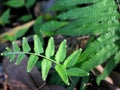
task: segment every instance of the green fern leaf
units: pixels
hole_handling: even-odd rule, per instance
[[[120,51],[116,53],[115,57],[110,60],[105,67],[103,73],[99,76],[97,78],[97,84],[99,85],[101,81],[102,80],[106,78],[112,71],[119,62],[120,60]]]
[[[27,65],[27,72],[30,72],[37,62],[38,60],[38,56],[34,55],[30,55]]]
[[[15,64],[16,65],[20,64],[20,63],[23,59],[25,55],[23,53],[19,53],[21,54],[18,54]]]
[[[65,41],[61,41],[63,42],[61,43],[55,56],[55,59],[58,63],[63,62],[66,56],[66,40],[63,40]]]
[[[115,2],[113,1],[108,2],[110,1],[108,1],[104,2],[106,1],[102,1],[98,3],[96,3],[87,7],[82,8],[78,8],[71,10],[68,11],[62,14],[58,15],[58,18],[63,19],[76,19],[86,17],[90,17],[88,18],[104,15],[102,14],[106,15],[107,13],[107,15],[111,13],[117,13],[116,9],[118,8]]]
[[[35,34],[39,36],[40,32],[39,29],[40,29],[43,22],[43,18],[44,17],[40,16],[35,20],[35,23],[33,27]]]
[[[62,28],[61,27],[58,31],[57,29],[57,33],[64,35],[76,36],[79,35],[87,35],[99,33],[99,34],[102,33],[118,28],[120,26],[119,23],[120,22],[112,22],[116,20],[114,19],[120,18],[120,17],[119,13],[109,13],[111,14],[107,14],[100,16],[89,17],[83,18],[78,19],[71,22]],[[99,18],[100,17],[102,18]],[[102,26],[104,27],[101,27]]]
[[[64,5],[64,6],[54,3],[54,5],[49,9],[52,11],[58,11],[63,10],[76,8],[73,6],[74,7]]]
[[[39,54],[42,53],[43,53],[43,48],[40,40],[36,34],[34,37],[34,49],[35,53]]]
[[[53,38],[51,37],[49,40],[45,53],[46,57],[48,57],[53,56],[55,51],[54,42]]]
[[[59,75],[66,84],[69,85],[69,82],[66,69],[65,70],[64,66],[60,65],[56,65],[55,68],[55,69],[58,73]]]
[[[78,35],[87,35],[98,34],[107,33],[105,32],[116,30],[119,26],[120,24],[118,22],[108,21],[109,22],[104,22],[100,24],[96,23],[92,23],[88,25],[87,24],[82,26],[76,27],[74,29],[59,30],[56,32],[63,35],[77,36]],[[70,32],[68,31],[70,30]],[[101,26],[103,27],[100,27]]]
[[[82,4],[88,3],[86,4],[90,3],[94,3],[100,1],[98,0],[57,0],[55,4],[65,6],[70,6]]]
[[[47,76],[52,64],[52,62],[46,59],[43,59],[41,63],[42,73],[42,78],[45,82]]]
[[[87,49],[79,56],[83,58],[79,58],[78,64],[79,62],[79,64],[84,61],[90,58],[90,57],[94,57],[92,56],[96,54],[95,53],[99,52],[99,50],[100,50],[107,45],[111,44],[118,40],[119,40],[119,36],[115,34],[117,33],[115,31],[111,31],[111,32],[106,33],[102,35],[96,40],[90,44],[87,48]]]
[[[61,27],[62,27],[67,24],[68,24],[68,22],[64,22],[54,21],[50,21],[46,23],[45,23],[41,26],[40,31],[41,32],[49,36],[51,36],[55,34],[55,31]]]
[[[31,49],[26,38],[24,37],[23,36],[22,47],[23,51],[25,52],[29,52]]]
[[[79,67],[82,68],[84,70],[89,71],[94,68],[95,68],[95,66],[102,64],[104,62],[109,58],[110,58],[110,56],[114,55],[117,51],[118,50],[118,46],[114,44],[110,44],[104,47],[97,53],[89,59],[87,61],[83,62],[81,66]]]
[[[4,52],[0,54],[3,55],[10,59],[10,62],[13,62],[16,56],[15,54],[11,54],[12,50],[8,47],[5,49],[8,51],[4,51]]]
[[[89,73],[79,68],[73,67],[75,68],[71,68],[67,69],[67,74],[70,76],[88,76],[89,74]]]
[[[67,58],[63,64],[65,68],[68,68],[74,66],[77,61],[82,50],[83,49],[80,49],[78,50],[73,53]]]
[[[20,50],[20,49],[16,42],[13,42],[13,51],[15,52],[19,52]]]

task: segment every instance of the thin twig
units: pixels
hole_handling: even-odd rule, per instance
[[[39,90],[45,86],[46,84],[46,82],[45,82],[38,88],[34,90]]]

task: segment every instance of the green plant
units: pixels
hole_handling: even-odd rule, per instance
[[[81,36],[88,35],[93,38],[94,38],[95,35],[99,35],[97,39],[90,40],[90,41],[87,45],[85,50],[83,51],[78,60],[76,66],[85,70],[89,72],[97,66],[107,61],[107,63],[104,69],[104,71],[97,79],[97,83],[100,84],[100,81],[104,79],[106,76],[110,74],[110,73],[113,69],[119,62],[120,61],[119,57],[120,53],[119,54],[120,46],[119,48],[120,32],[120,25],[119,18],[120,20],[120,15],[118,11],[118,3],[120,2],[113,0],[69,0],[57,0],[53,7],[52,6],[52,10],[61,12],[57,17],[59,20],[59,22],[66,22],[67,20],[67,24],[61,27],[60,27],[53,30],[50,29],[54,27],[54,24],[56,28],[56,23],[53,24],[53,26],[51,26],[51,22],[46,22],[46,25],[44,23],[42,27],[41,25],[40,31],[46,34],[48,32],[54,32],[54,34],[59,34],[71,36]],[[47,27],[45,29],[48,31],[45,31],[43,27]],[[49,25],[49,26],[45,26],[47,25]]]
[[[13,27],[13,31],[9,33],[1,35],[0,38],[5,39],[9,41],[13,41],[19,38],[24,35],[25,35],[25,34],[33,24],[32,25],[30,21],[30,24],[28,21],[32,20],[33,18],[32,14],[31,13],[30,8],[35,4],[36,0],[20,0],[19,4],[18,1],[19,0],[8,0],[3,2],[4,7],[10,8],[9,9],[5,10],[0,17],[0,25],[4,26],[4,28],[6,24],[10,24],[12,21],[16,16],[17,15],[12,15],[15,17],[10,17],[12,16],[11,11],[12,11],[14,7],[15,10],[20,9],[22,8],[20,7],[25,7],[28,14],[23,15],[21,16],[20,14],[19,19],[18,17],[16,21],[25,22],[23,23],[27,22],[29,23],[22,26],[17,25],[19,26],[14,28]]]
[[[50,31],[48,32],[52,31],[56,33],[54,34],[59,34],[72,36],[85,35],[98,34],[102,34],[108,32],[112,30],[115,30],[119,28],[119,22],[118,20],[120,16],[117,10],[118,8],[118,7],[117,3],[113,0],[77,0],[73,2],[72,0],[71,1],[67,0],[57,0],[55,4],[52,8],[52,10],[58,10],[63,12],[56,17],[61,20],[59,22],[67,21],[68,23],[62,27],[56,28],[53,30],[50,29],[54,27],[54,26],[51,27],[51,22],[52,21],[45,23],[49,25],[49,28],[47,25],[46,30],[48,31],[45,31],[45,32]],[[44,28],[42,26],[40,29],[41,33],[43,31],[44,33]],[[80,5],[82,4],[86,4],[86,6],[79,6],[79,7],[76,5]],[[56,21],[52,22],[54,23],[53,25],[56,25]],[[44,23],[43,26],[45,27]],[[63,8],[64,6],[64,10]]]
[[[9,8],[8,10],[7,10],[4,12],[3,13],[0,17],[0,25],[4,25],[3,26],[8,23],[9,23],[10,10]]]
[[[78,50],[73,53],[68,57],[66,59],[66,40],[62,41],[62,42],[59,47],[57,52],[56,53],[57,54],[53,54],[55,53],[54,47],[54,42],[53,38],[50,38],[46,49],[45,52],[45,55],[41,54],[44,52],[44,50],[42,46],[41,42],[37,35],[35,35],[34,38],[34,53],[30,52],[31,49],[28,43],[26,38],[25,37],[23,38],[22,47],[22,52],[16,43],[14,41],[13,44],[13,52],[10,48],[6,48],[7,51],[6,51],[1,54],[9,58],[12,63],[15,59],[16,55],[18,55],[16,61],[16,65],[20,64],[21,60],[24,58],[25,54],[29,54],[30,55],[29,58],[27,66],[27,71],[30,72],[37,62],[39,58],[40,57],[44,58],[43,59],[41,63],[42,73],[42,79],[45,80],[52,65],[53,62],[55,65],[54,69],[56,70],[64,82],[69,85],[69,81],[68,77],[73,76],[87,76],[90,74],[85,71],[81,69],[74,66],[76,63],[81,52],[81,49]],[[54,59],[53,59],[50,57],[54,56]]]
[[[4,4],[11,7],[15,8],[19,8],[24,6],[28,8],[29,8],[37,1],[35,0],[20,0],[19,4],[17,0],[7,0]]]
[[[103,73],[99,76],[97,78],[97,82],[99,85],[101,80],[102,80],[110,74],[113,69],[114,68],[115,68],[120,61],[120,42],[119,44],[120,38],[120,32],[119,27],[120,29],[120,25],[119,18],[120,20],[120,15],[118,11],[118,1],[112,0],[57,0],[53,7],[51,9],[55,11],[59,11],[60,13],[56,18],[58,19],[54,20],[39,25],[42,27],[35,27],[40,30],[35,32],[40,33],[38,32],[43,33],[50,36],[58,34],[66,35],[71,36],[81,36],[88,35],[94,39],[89,42],[83,52],[79,56],[72,54],[74,57],[78,57],[78,59],[74,64],[73,66],[77,68],[75,68],[70,70],[71,74],[78,73],[73,70],[80,69],[84,70],[88,72],[89,72],[97,66],[106,62]],[[65,62],[69,61],[69,60],[63,60],[66,58],[64,57],[59,55],[63,54],[63,53],[59,53],[57,57],[53,58],[57,61],[52,60],[58,67],[55,67],[56,71],[58,72],[65,83],[68,84],[68,79],[64,79],[67,78],[68,73],[66,74],[67,73],[62,74],[62,71],[66,72],[65,71],[64,66],[63,68]],[[45,58],[42,63],[42,68],[45,62],[49,64],[45,71],[48,73],[51,64],[51,59],[48,59],[52,56],[47,57],[46,51],[44,59]],[[33,57],[33,55],[30,57],[31,61],[34,57],[37,62],[38,57],[36,55],[40,56],[36,53]],[[5,52],[4,55],[10,57],[13,61],[13,57],[15,53],[14,52],[11,58],[11,55]],[[89,77],[84,77],[86,78],[83,78],[82,84],[88,81]],[[61,49],[60,48],[62,48],[66,45],[61,46],[61,44],[59,49],[58,51],[60,52],[64,52],[65,49]],[[59,61],[59,60],[65,61],[60,66],[58,65]],[[43,75],[45,81],[47,74]],[[97,35],[97,40],[93,37]],[[23,55],[25,53],[19,53],[19,55]],[[34,60],[33,62],[30,62],[31,64],[35,64]],[[74,59],[70,59],[70,61],[70,62],[73,61],[72,64]],[[51,47],[51,44],[50,46],[49,43],[47,47]],[[7,50],[7,52],[11,52],[11,50]],[[28,65],[31,70],[31,66]],[[49,52],[48,51],[48,55],[51,53]],[[36,52],[34,53],[38,52],[40,51],[34,51]],[[41,70],[43,71],[45,67]],[[62,42],[65,43],[65,41]],[[40,48],[36,49],[39,50],[39,49]],[[28,53],[27,53],[25,54],[30,54]],[[46,73],[44,72],[43,72],[41,73]],[[70,72],[69,75],[71,75]],[[76,75],[77,74],[73,75],[76,76]]]

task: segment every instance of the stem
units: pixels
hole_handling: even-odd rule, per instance
[[[120,12],[120,4],[119,0],[117,0],[117,2],[119,10]]]
[[[35,53],[25,53],[28,54],[33,54],[37,56],[42,57],[56,64],[61,65],[58,63],[54,60],[46,57],[46,56]]]
[[[75,84],[73,80],[70,76],[68,76],[72,83],[75,88]]]
[[[30,10],[26,5],[25,3],[25,7],[29,15],[31,15],[32,19],[33,18],[32,14]]]
[[[21,54],[19,53],[24,54],[35,55],[46,59],[58,65],[61,65],[54,60],[46,57],[46,56],[35,53],[29,52],[11,52],[6,54]]]

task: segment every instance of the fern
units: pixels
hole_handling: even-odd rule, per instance
[[[116,45],[112,44],[111,44],[109,45],[108,45],[104,47],[97,53],[87,61],[83,62],[83,64],[79,67],[83,68],[83,69],[88,71],[89,70],[93,70],[91,69],[95,68],[95,66],[96,66],[103,63],[104,61],[105,63],[105,59],[106,60],[115,53],[117,52],[118,48]],[[103,58],[103,56],[104,56],[104,57]],[[92,65],[92,66],[91,67],[91,65]]]
[[[112,71],[115,67],[120,61],[120,51],[118,52],[114,55],[114,58],[110,59],[110,60],[105,67],[103,73],[99,76],[97,78],[97,83],[100,84],[100,81],[107,77]]]
[[[51,27],[47,27],[47,25],[43,24],[43,27],[41,27],[41,32],[42,30],[44,34],[49,35],[46,32],[46,30],[52,33],[53,32],[55,34],[59,34],[73,36],[84,35],[99,34],[106,33],[106,32],[115,30],[119,28],[120,24],[118,20],[120,17],[120,15],[117,10],[119,8],[114,0],[75,0],[74,2],[71,0],[72,1],[64,0],[57,0],[55,4],[57,6],[58,4],[58,8],[60,5],[63,6],[65,10],[65,6],[67,10],[66,12],[66,10],[61,13],[56,17],[61,20],[61,21],[58,22],[61,23],[65,20],[69,21],[69,23],[65,24],[62,26],[56,29],[57,28],[52,28],[60,25],[57,25],[56,21],[53,22],[52,26],[50,25],[51,21],[46,23],[47,24]],[[79,7],[75,5],[83,4],[85,3],[87,4],[89,3],[90,5],[83,7]],[[69,9],[67,8],[68,6],[69,8]],[[90,4],[91,3],[93,4]],[[43,28],[44,27],[46,28]]]
[[[98,76],[97,82],[100,83],[100,81],[110,74],[111,70],[119,63],[119,59],[115,57],[117,57],[118,56],[119,46],[115,43],[120,40],[119,30],[120,26],[119,18],[120,20],[120,15],[117,9],[118,9],[118,6],[116,1],[114,0],[74,0],[76,1],[70,0],[57,0],[52,9],[55,10],[63,11],[56,17],[62,21],[69,21],[69,23],[60,28],[56,30],[54,29],[53,31],[57,33],[55,34],[59,34],[71,36],[88,35],[96,34],[100,35],[99,37],[88,45],[84,51],[79,57],[78,62],[77,60],[76,66],[85,70],[89,71],[96,67],[96,66],[101,64],[106,61],[108,61],[108,63],[105,67],[105,70],[102,75]],[[111,57],[114,56],[114,60],[110,60],[109,62],[109,58]],[[114,63],[114,62],[116,63],[112,66],[111,62],[112,63]],[[86,4],[86,6],[81,6],[83,4]],[[80,6],[76,6],[79,5],[81,5]]]
[[[23,51],[20,51],[20,50],[16,43],[13,43],[13,51],[9,48],[6,49],[8,50],[4,52],[3,55],[9,58],[11,62],[15,60],[15,54],[18,54],[17,61],[16,59],[16,64],[19,64],[24,56],[26,55],[24,54],[30,54],[29,60],[28,63],[28,71],[31,71],[33,67],[37,61],[39,57],[43,57],[42,64],[41,62],[42,72],[42,76],[43,80],[45,80],[53,62],[55,65],[55,69],[66,84],[69,84],[69,81],[68,76],[86,76],[89,74],[85,71],[91,72],[89,71],[106,61],[108,62],[105,67],[103,74],[99,75],[97,79],[97,83],[99,84],[101,80],[105,78],[119,62],[120,61],[119,56],[119,52],[120,46],[119,48],[120,32],[120,25],[119,18],[120,20],[120,15],[118,11],[118,6],[116,1],[114,0],[56,0],[56,2],[52,8],[52,9],[60,12],[60,14],[58,15],[56,20],[53,20],[45,23],[39,28],[40,32],[50,36],[57,34],[59,34],[71,36],[76,36],[89,35],[89,36],[94,34],[94,35],[98,34],[99,36],[98,38],[90,42],[82,53],[80,54],[81,50],[78,50],[73,53],[68,57],[66,59],[66,42],[65,40],[61,43],[59,48],[56,54],[55,55],[54,48],[54,41],[51,37],[50,39],[46,50],[44,50],[42,46],[40,41],[37,36],[34,36],[34,53],[31,53],[30,50],[31,49],[28,44],[26,39],[24,38],[22,43],[22,47]],[[87,81],[89,80],[87,79],[86,81],[84,77],[82,84],[83,83]],[[77,70],[81,72],[81,73],[75,71]],[[43,52],[45,52],[45,55],[43,55]],[[51,57],[55,57],[52,60]],[[35,59],[35,62],[32,60]],[[85,6],[81,5],[85,4]],[[113,60],[111,58],[112,56]]]
[[[69,84],[69,80],[68,77],[71,76],[88,76],[89,74],[85,71],[79,68],[75,67],[74,67],[76,63],[75,61],[73,64],[73,60],[77,61],[78,58],[81,52],[81,49],[78,50],[72,54],[66,59],[66,40],[62,41],[62,42],[59,47],[57,53],[55,54],[54,46],[54,42],[53,38],[50,38],[46,49],[45,51],[45,55],[41,54],[44,51],[40,40],[36,34],[34,37],[34,53],[30,52],[31,49],[28,43],[26,38],[25,37],[23,38],[22,47],[22,52],[20,49],[18,45],[14,42],[13,43],[13,52],[10,48],[6,48],[6,51],[1,54],[9,58],[12,63],[15,59],[16,55],[18,55],[15,63],[18,65],[22,60],[25,56],[27,54],[29,54],[30,55],[28,60],[27,67],[27,72],[30,72],[35,65],[39,59],[39,57],[42,57],[43,59],[41,63],[42,73],[42,79],[45,80],[46,80],[46,78],[52,65],[53,62],[55,65],[55,69],[58,73],[63,81],[67,84]],[[75,70],[79,70],[81,72],[74,72]],[[50,57],[55,56],[55,58],[53,59]],[[77,58],[75,58],[76,56],[77,54]]]
[[[83,8],[75,8],[77,9],[70,10],[62,14],[58,15],[58,18],[63,19],[75,19],[85,17],[91,17],[105,15],[105,14],[109,15],[109,13],[117,13],[115,12],[117,8],[118,8],[113,0],[110,1],[106,0],[101,0],[101,2],[97,3],[94,4]],[[101,6],[102,4],[102,8]]]
[[[115,34],[117,33],[115,31],[111,31],[111,32],[106,33],[102,35],[96,40],[89,45],[86,50],[82,53],[80,57],[83,57],[78,59],[81,59],[77,62],[80,63],[87,60],[87,59],[91,57],[96,53],[106,46],[113,43],[118,40],[119,40],[119,36]]]
[[[69,0],[61,0],[61,1],[59,0],[56,1],[55,5],[57,4],[57,5],[61,5],[63,6],[66,5],[66,6],[74,6],[75,5],[83,4],[83,3],[94,3],[100,0],[75,0],[75,1],[74,0],[71,0],[71,2]],[[72,2],[72,3],[71,3]]]
[[[52,21],[48,22],[42,25],[40,29],[40,32],[44,32],[43,33],[49,36],[53,35],[57,32],[53,32],[56,30],[60,28],[61,27],[65,26],[65,25],[69,23],[67,22],[61,22],[55,21]],[[47,28],[47,29],[46,30],[46,28]]]

